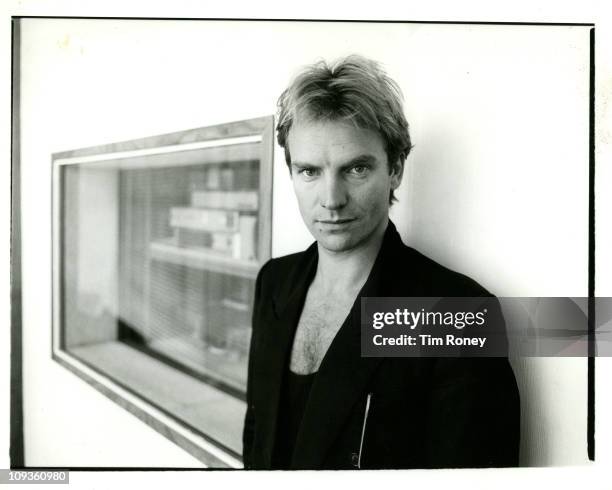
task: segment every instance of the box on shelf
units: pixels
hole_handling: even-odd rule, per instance
[[[186,207],[172,207],[170,210],[170,226],[177,228],[185,228],[203,231],[213,232],[218,231],[235,232],[239,230],[239,214],[237,211],[217,210],[205,209]]]
[[[174,236],[164,240],[166,243],[185,248],[192,248],[203,249],[239,260],[250,261],[255,261],[257,257],[257,216],[236,213],[237,231],[209,231],[205,229],[198,229],[194,227],[178,226],[188,224],[193,225],[194,220],[187,219],[182,216],[178,220],[176,214],[171,220],[171,224],[175,227]],[[189,210],[191,208],[179,208]]]

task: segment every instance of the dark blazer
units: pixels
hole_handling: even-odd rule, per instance
[[[291,466],[296,469],[409,468],[432,468],[514,466],[518,465],[519,429],[519,395],[513,372],[506,358],[361,358],[359,318],[361,296],[490,296],[487,291],[470,278],[445,268],[413,249],[404,245],[393,223],[389,222],[380,251],[369,276],[344,323],[331,344],[315,378],[297,438]],[[318,257],[316,241],[306,251],[268,261],[260,271],[256,283],[247,390],[247,409],[243,438],[244,465],[248,469],[271,469],[279,411],[279,400],[283,371],[287,368],[291,345],[308,288],[315,274]],[[368,395],[370,400],[364,431],[364,420]]]

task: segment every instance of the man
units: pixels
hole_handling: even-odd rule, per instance
[[[256,283],[247,393],[247,411],[243,438],[245,468],[254,469],[418,468],[512,466],[518,463],[519,423],[519,398],[514,376],[506,358],[367,358],[360,355],[360,297],[490,296],[488,292],[468,277],[449,270],[403,244],[388,216],[411,144],[398,87],[375,62],[352,55],[331,65],[319,62],[299,74],[279,99],[278,142],[283,147],[302,217],[316,241],[304,252],[268,261],[260,271]]]

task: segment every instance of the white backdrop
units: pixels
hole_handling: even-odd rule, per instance
[[[51,305],[50,252],[50,153],[265,115],[274,112],[276,99],[294,72],[303,64],[354,52],[379,60],[403,89],[415,146],[392,215],[406,242],[448,266],[469,274],[499,296],[583,296],[587,295],[588,125],[588,28],[573,27],[257,22],[116,21],[27,19],[22,24],[22,187],[25,439],[26,465],[198,466],[197,461],[50,360]],[[524,359],[513,361],[521,391],[523,418],[521,460],[523,465],[580,464],[586,461],[586,359]],[[276,148],[273,203],[273,256],[302,249],[312,241],[299,216],[280,148]]]

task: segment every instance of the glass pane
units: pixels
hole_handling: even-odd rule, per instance
[[[254,282],[261,258],[259,231],[259,196],[260,166],[257,143],[179,152],[62,166],[63,280],[63,344],[66,349],[117,339],[140,349],[240,398],[244,398]]]

